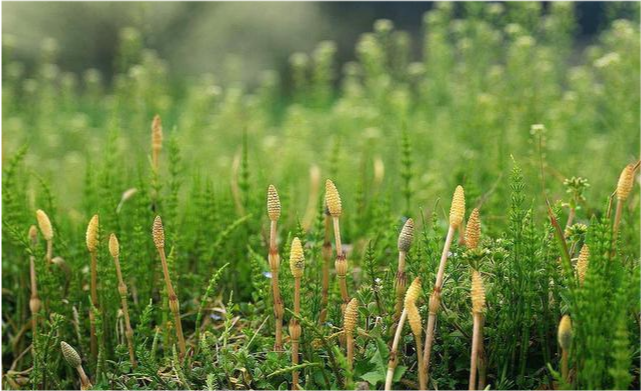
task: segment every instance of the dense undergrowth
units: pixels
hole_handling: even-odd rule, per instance
[[[3,54],[2,335],[3,387],[64,390],[81,386],[77,371],[65,362],[59,345],[63,340],[78,351],[89,382],[99,389],[288,389],[297,371],[301,389],[383,388],[390,359],[396,358],[392,387],[414,389],[419,386],[416,340],[406,326],[395,354],[389,355],[398,319],[396,312],[399,233],[409,217],[414,221],[414,237],[404,260],[406,285],[419,276],[423,287],[417,303],[424,331],[430,311],[437,317],[427,386],[431,389],[468,388],[474,313],[470,296],[472,273],[478,269],[485,289],[479,380],[492,389],[639,388],[639,194],[636,184],[628,197],[615,194],[622,168],[637,161],[639,152],[639,5],[611,5],[612,19],[591,46],[577,50],[572,3],[552,3],[543,11],[540,3],[441,3],[424,17],[426,34],[418,44],[383,19],[357,42],[356,61],[344,65],[338,79],[332,42],[323,42],[310,54],[294,54],[286,81],[269,71],[255,90],[237,85],[221,87],[210,74],[199,80],[181,80],[153,52],[143,49],[145,39],[134,30],[124,30],[115,77],[109,84],[91,69],[80,79],[57,68],[54,42],[45,43],[39,68],[30,70],[13,61],[6,38]],[[346,285],[349,297],[358,299],[358,317],[353,334],[353,367],[347,355],[341,304],[347,304],[334,268],[335,248],[331,256],[328,306],[323,305],[323,273],[328,241],[335,243],[332,220],[325,212],[323,184],[330,178],[341,194],[340,228],[347,261]],[[466,221],[473,208],[480,208],[481,240],[476,248],[465,242],[465,223],[455,230],[444,274],[440,311],[429,309],[449,222],[450,200],[457,184],[465,188]],[[279,284],[283,308],[283,352],[274,351],[273,271],[268,256],[271,229],[265,202],[270,183],[278,190],[280,204],[276,245],[280,258]],[[293,238],[299,237],[304,253],[299,315],[295,315],[295,282],[288,264]],[[153,227],[155,216],[162,217],[167,270],[174,287],[167,287]],[[123,313],[111,233],[117,236],[128,314]],[[183,354],[177,334],[170,290],[175,290],[187,352]],[[30,260],[34,262],[40,307],[32,324]],[[301,325],[298,365],[291,364],[291,323]],[[51,239],[42,218],[36,235],[37,209],[44,211],[53,226]],[[566,330],[556,338],[563,314],[572,319],[570,344]],[[134,361],[128,349],[127,316],[131,318]],[[96,258],[97,284],[93,298],[91,256]],[[86,228],[93,215],[100,216],[96,232]],[[292,96],[283,97],[284,81],[293,84]],[[413,47],[423,45],[422,57],[415,60]],[[163,120],[148,131],[156,113]],[[623,9],[635,17],[620,20]],[[561,367],[567,349],[567,373]],[[579,257],[585,245],[590,256]]]

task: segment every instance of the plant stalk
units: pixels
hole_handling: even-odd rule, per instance
[[[387,391],[391,390],[394,372],[396,367],[398,363],[398,356],[397,358],[398,350],[398,346],[400,342],[402,331],[405,321],[407,317],[407,310],[403,308],[397,327],[391,349],[386,378],[385,385],[385,390]]]
[[[477,369],[479,349],[479,342],[481,323],[482,321],[480,313],[473,313],[473,334],[472,341],[471,360],[469,382],[469,390],[476,390],[477,374]]]
[[[114,259],[118,281],[118,290],[121,300],[121,304],[123,312],[125,323],[125,334],[127,341],[130,359],[133,368],[137,368],[137,363],[135,359],[133,337],[133,330],[131,326],[127,300],[128,292],[126,284],[124,282],[122,274],[119,260],[119,256],[115,256]]]
[[[163,247],[159,247],[158,250],[161,260],[163,272],[166,284],[169,306],[173,314],[175,323],[175,327],[178,340],[181,362],[186,357],[186,343],[183,334],[181,320],[179,310],[179,301],[172,285],[167,264],[165,252]]]
[[[273,220],[270,223],[270,241],[269,260],[272,277],[272,283],[273,301],[275,320],[275,336],[274,351],[283,351],[282,342],[282,326],[284,313],[284,309],[279,287],[279,271],[280,261],[276,243],[277,227],[277,221]]]
[[[324,242],[322,248],[323,265],[322,270],[322,290],[321,307],[322,309],[319,318],[319,324],[324,324],[327,316],[327,310],[329,295],[329,276],[332,253],[332,249],[330,239],[331,222],[330,224],[331,215],[325,214],[325,225],[324,223],[325,231]]]

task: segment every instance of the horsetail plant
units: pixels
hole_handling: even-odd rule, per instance
[[[434,287],[429,302],[429,310],[423,359],[424,370],[426,374],[426,378],[429,379],[429,371],[431,352],[434,336],[434,332],[436,317],[440,307],[441,293],[444,277],[445,267],[453,237],[456,230],[463,221],[465,213],[465,199],[463,187],[459,185],[455,190],[450,210],[449,227],[442,253]]]
[[[409,252],[413,238],[414,225],[413,221],[410,217],[405,223],[402,228],[398,238],[398,249],[399,253],[398,258],[398,267],[395,284],[396,294],[396,299],[394,319],[398,320],[402,311],[403,305],[403,296],[405,292],[407,282],[407,278],[405,272],[405,264],[407,253]]]
[[[623,205],[632,191],[634,184],[634,180],[635,164],[628,164],[621,173],[618,181],[616,190],[617,204],[613,229],[613,242],[616,242],[623,209]]]
[[[174,317],[176,336],[177,336],[181,360],[184,360],[186,353],[186,345],[182,329],[182,325],[179,310],[180,306],[179,301],[173,287],[169,273],[165,251],[165,237],[163,224],[160,216],[156,216],[154,220],[152,232],[154,244],[159,254],[161,260],[163,272],[170,309]]]
[[[564,382],[569,383],[569,373],[568,362],[569,350],[571,346],[573,334],[572,333],[572,324],[570,316],[566,314],[562,318],[559,325],[558,330],[558,342],[560,347],[562,351],[561,362],[561,372]]]
[[[279,272],[280,260],[276,243],[277,233],[277,223],[280,217],[281,209],[280,200],[276,188],[271,184],[268,189],[267,206],[267,210],[270,221],[270,231],[269,252],[268,256],[271,273],[271,277],[275,323],[275,336],[274,351],[282,351],[282,327],[284,312],[283,302],[280,294],[279,281]]]
[[[407,309],[407,315],[410,326],[415,339],[418,369],[419,383],[419,390],[427,390],[427,381],[424,370],[422,371],[423,364],[422,347],[422,319],[416,304],[416,300],[412,301],[413,297],[410,297],[410,301],[405,304],[405,308]]]
[[[304,254],[301,242],[298,237],[295,237],[292,242],[290,252],[290,269],[294,278],[294,313],[296,316],[300,316],[300,298],[301,280],[303,275],[305,263]],[[299,340],[301,333],[301,329],[299,321],[295,317],[290,320],[289,328],[292,347],[292,363],[294,366],[298,365]],[[299,376],[298,369],[292,372],[292,390],[297,390],[298,388]]]
[[[38,313],[40,310],[42,302],[38,294],[36,269],[35,266],[35,257],[32,253],[30,256],[30,277],[31,293],[29,302],[29,306],[31,314],[32,330],[32,353],[35,362],[36,352],[35,354],[37,335]],[[37,244],[37,229],[33,224],[29,230],[28,235],[30,243],[33,249]]]
[[[126,284],[124,282],[120,265],[120,247],[119,242],[115,234],[111,233],[109,241],[109,251],[114,260],[118,283],[118,291],[120,296],[122,309],[125,323],[125,334],[127,342],[131,364],[133,368],[137,367],[134,351],[133,335],[128,308],[127,298],[128,292]]]
[[[90,390],[93,386],[91,383],[82,366],[82,362],[79,354],[74,348],[64,341],[61,341],[61,347],[62,355],[67,363],[78,372],[81,384],[81,390]]]
[[[473,390],[477,389],[477,366],[480,348],[483,343],[482,336],[483,313],[484,313],[486,304],[485,291],[481,275],[477,270],[473,270],[472,273],[471,296],[473,312],[473,330],[471,356],[469,384],[469,390]]]
[[[53,240],[54,234],[51,222],[47,214],[43,210],[39,209],[36,211],[36,215],[39,228],[46,242],[47,246],[46,253],[46,257],[47,265],[50,263],[53,257]]]
[[[94,215],[89,222],[86,233],[86,245],[90,255],[90,294],[92,306],[97,310],[100,308],[99,303],[97,289],[97,253],[98,241],[99,219],[99,215]],[[95,362],[98,354],[98,349],[96,331],[96,321],[94,311],[90,309],[90,346],[92,358]]]
[[[358,321],[358,311],[359,303],[357,299],[353,298],[346,307],[344,318],[343,326],[346,339],[346,348],[348,371],[348,375],[345,380],[345,389],[348,389],[352,379],[351,372],[352,372],[354,356],[354,335]]]
[[[339,222],[342,212],[342,205],[340,195],[334,183],[329,178],[326,182],[326,192],[325,199],[328,211],[332,218],[333,222],[336,252],[335,268],[339,282],[342,300],[343,302],[341,308],[344,313],[345,307],[350,300],[347,287],[346,277],[348,269],[347,261],[344,253],[342,249],[340,230],[340,222]]]
[[[324,238],[322,248],[322,256],[323,260],[322,271],[322,287],[321,308],[321,312],[319,318],[319,323],[321,324],[325,323],[328,309],[327,309],[329,298],[329,281],[330,265],[332,256],[331,235],[331,220],[332,218],[327,207],[324,207]]]
[[[408,309],[413,306],[415,306],[421,292],[421,282],[420,277],[416,277],[407,290],[404,301],[405,307],[402,312],[396,329],[390,353],[386,378],[385,383],[385,390],[391,390],[392,381],[395,370],[398,364],[398,348],[401,338],[403,326],[408,316]],[[416,323],[416,317],[412,322]],[[417,351],[417,355],[421,353]],[[423,379],[426,383],[426,378]],[[414,311],[412,308],[410,311]],[[414,317],[417,314],[413,314]]]

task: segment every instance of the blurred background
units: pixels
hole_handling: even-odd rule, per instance
[[[360,34],[370,30],[375,20],[382,18],[391,20],[397,29],[406,31],[411,35],[415,53],[419,52],[423,13],[433,8],[433,2],[7,2],[3,4],[3,40],[13,51],[16,59],[33,69],[40,57],[41,47],[52,39],[57,42],[59,53],[58,64],[62,70],[80,73],[89,68],[98,69],[109,80],[118,69],[116,58],[121,36],[135,29],[140,34],[143,47],[156,50],[160,58],[164,59],[176,77],[193,76],[208,72],[214,73],[221,83],[238,81],[256,83],[260,71],[267,69],[286,71],[288,57],[295,51],[310,52],[321,40],[333,40],[337,47],[336,59],[339,65],[355,58],[354,48]],[[576,31],[577,45],[584,45],[590,42],[607,21],[633,12],[633,7],[622,4],[617,8],[604,6],[604,2],[577,2],[575,6],[578,27]],[[548,2],[542,2],[543,11],[550,7]]]

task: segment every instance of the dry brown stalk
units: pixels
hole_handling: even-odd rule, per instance
[[[268,189],[267,208],[268,214],[270,221],[270,246],[268,256],[272,278],[273,303],[275,319],[275,336],[274,351],[282,351],[282,327],[284,312],[284,307],[279,288],[279,272],[280,260],[276,241],[277,235],[277,223],[279,219],[281,211],[281,207],[279,197],[275,187],[271,184]]]
[[[434,333],[436,318],[440,306],[441,296],[441,292],[443,284],[445,268],[454,233],[463,221],[465,213],[465,202],[464,191],[461,186],[457,186],[454,194],[450,211],[450,222],[449,227],[440,261],[435,284],[429,302],[429,310],[424,351],[423,358],[423,362],[426,379],[429,379],[429,369],[432,345],[434,338]]]
[[[133,330],[131,326],[127,300],[128,293],[126,284],[124,282],[120,265],[120,248],[118,240],[115,234],[111,233],[109,241],[109,251],[114,260],[118,282],[118,291],[121,299],[121,303],[125,324],[125,334],[127,341],[130,358],[133,368],[137,368],[137,363],[135,359],[133,339]]]
[[[165,241],[164,228],[160,216],[156,216],[153,225],[152,236],[161,260],[164,277],[166,283],[166,287],[170,309],[173,313],[176,333],[177,336],[181,360],[184,360],[186,353],[186,344],[183,334],[181,320],[179,311],[180,305],[175,291],[172,284],[166,259],[164,245],[165,247]]]

